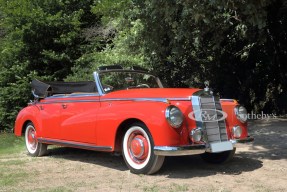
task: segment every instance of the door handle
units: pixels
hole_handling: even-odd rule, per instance
[[[67,104],[62,104],[62,108],[65,109],[67,108]]]

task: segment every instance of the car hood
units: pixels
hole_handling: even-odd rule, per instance
[[[145,89],[134,89],[115,91],[107,94],[101,97],[104,99],[109,99],[114,98],[112,99],[119,98],[162,98],[166,99],[171,98],[188,98],[194,94],[192,93],[194,93],[200,90],[201,89],[187,88],[149,88]]]

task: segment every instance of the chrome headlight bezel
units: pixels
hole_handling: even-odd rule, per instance
[[[167,120],[171,127],[172,126],[174,128],[179,128],[183,123],[184,118],[183,114],[179,108],[173,105],[171,105],[167,107],[165,111],[165,116]]]
[[[234,109],[235,114],[238,120],[242,123],[246,123],[248,118],[248,114],[246,108],[240,105],[237,105]]]

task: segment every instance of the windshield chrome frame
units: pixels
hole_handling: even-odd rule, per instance
[[[93,72],[94,77],[97,89],[98,89],[98,92],[100,96],[105,95],[106,93],[103,88],[100,78],[100,74],[103,73],[116,72],[120,72],[137,73],[146,74],[151,76],[154,77],[159,86],[159,88],[163,88],[163,86],[159,78],[156,76],[148,72],[139,70],[127,70],[119,69],[115,69],[113,70],[109,70],[97,71]]]

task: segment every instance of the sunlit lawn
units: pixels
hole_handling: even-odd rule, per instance
[[[17,153],[21,151],[25,150],[24,138],[22,137],[17,137],[12,133],[7,133],[4,132],[0,133],[0,156],[3,155],[11,154],[13,153]]]

